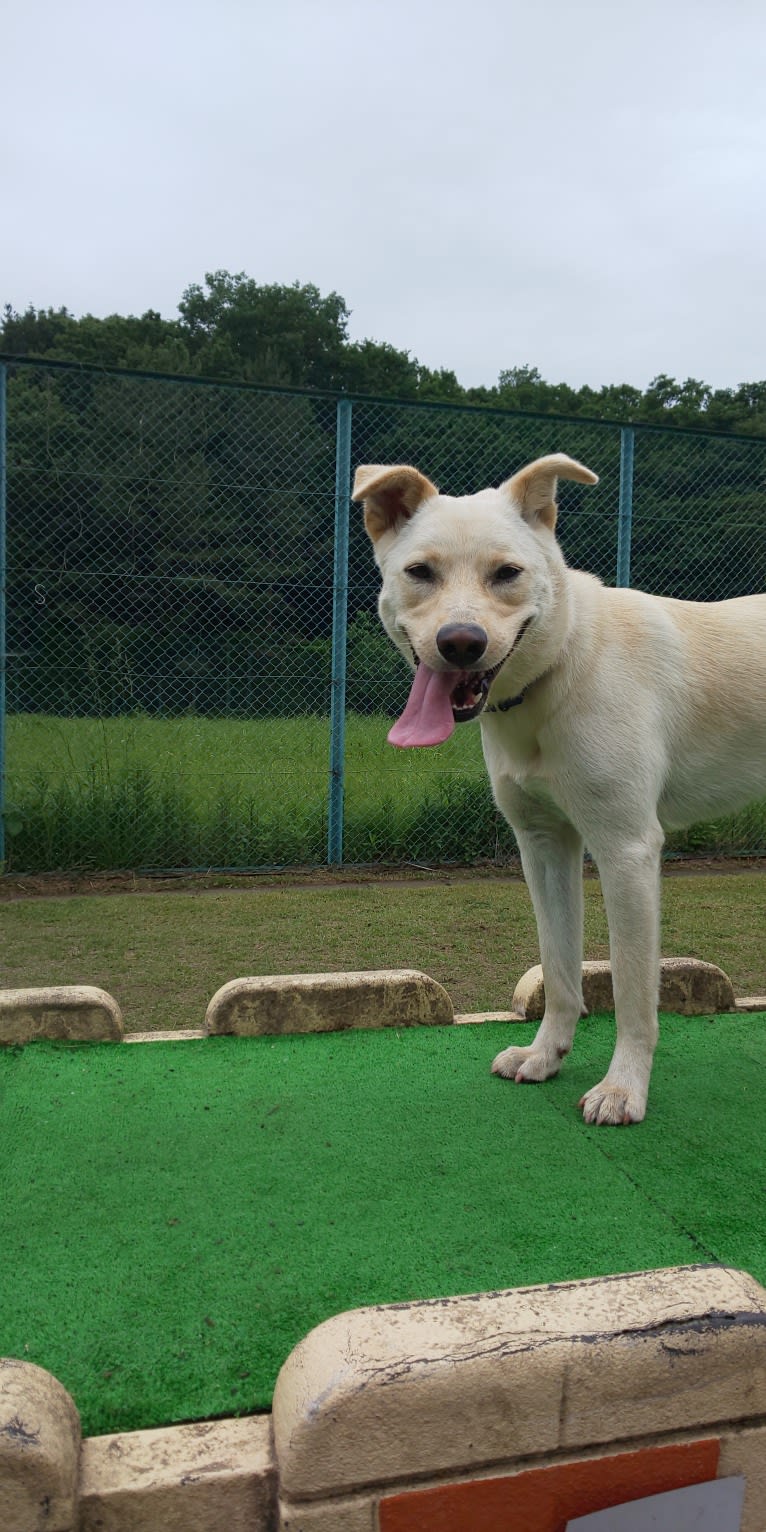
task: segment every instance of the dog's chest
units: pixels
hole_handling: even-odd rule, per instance
[[[485,761],[491,778],[506,775],[521,783],[528,783],[534,780],[544,781],[548,775],[539,733],[528,713],[522,717],[502,716],[482,719],[482,738]],[[525,704],[520,704],[519,713]]]

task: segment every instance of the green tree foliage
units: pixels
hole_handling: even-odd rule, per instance
[[[322,294],[314,284],[259,284],[245,274],[218,270],[184,289],[175,319],[164,319],[155,309],[138,316],[76,317],[66,309],[27,309],[20,313],[7,304],[0,325],[0,351],[13,356],[36,356],[85,364],[210,377],[277,387],[319,389],[410,400],[421,399],[488,406],[536,414],[681,427],[758,436],[766,436],[766,379],[719,390],[691,377],[682,382],[660,372],[643,391],[625,383],[591,387],[547,382],[534,365],[520,364],[502,370],[495,385],[463,389],[453,371],[426,367],[408,352],[376,340],[349,341],[350,310],[339,293]]]
[[[6,305],[0,332],[0,350],[11,356],[36,356],[52,360],[74,361],[84,365],[184,373],[193,371],[191,353],[185,328],[180,322],[164,320],[158,312],[149,309],[142,317],[113,315],[101,319],[88,314],[77,320],[67,309],[36,311],[31,307],[20,315]]]
[[[0,352],[41,358],[40,368],[10,367],[8,409],[10,707],[23,711],[107,715],[133,711],[261,716],[328,711],[333,587],[336,390],[357,397],[353,419],[353,462],[416,461],[447,494],[499,483],[523,461],[564,449],[599,471],[596,489],[562,483],[559,529],[568,562],[614,580],[621,421],[653,428],[636,432],[632,576],[642,588],[702,600],[766,587],[766,511],[763,500],[766,381],[725,391],[659,374],[644,392],[622,383],[593,389],[547,383],[533,365],[504,369],[494,388],[464,390],[450,370],[430,370],[408,353],[383,342],[348,340],[350,314],[342,297],[310,285],[260,286],[244,274],[218,271],[185,289],[175,320],[158,314],[76,318],[66,308],[3,313]],[[353,514],[350,532],[348,699],[353,709],[395,712],[407,693],[407,673],[373,618],[378,578],[360,515]],[[330,395],[210,386],[205,379],[328,391]],[[104,368],[176,375],[178,379],[122,375]],[[465,406],[457,409],[411,408],[423,402]],[[46,361],[79,363],[74,371],[44,366]]]
[[[246,381],[279,386],[336,389],[343,385],[343,353],[346,345],[349,313],[344,300],[335,292],[323,297],[314,285],[259,285],[244,274],[219,271],[207,274],[204,287],[194,283],[184,291],[179,307],[197,370],[211,376],[230,376]]]
[[[332,607],[333,507],[335,417],[332,401],[173,384],[100,372],[12,370],[9,386],[9,632],[11,636],[11,707],[24,710],[105,715],[136,710],[158,713],[191,711],[260,714],[325,710],[330,666],[310,646],[330,629]],[[289,651],[289,692],[279,679],[279,664]]]

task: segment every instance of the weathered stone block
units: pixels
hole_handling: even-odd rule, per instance
[[[316,1328],[295,1348],[278,1377],[272,1411],[283,1507],[413,1480],[440,1479],[507,1467],[523,1458],[713,1428],[723,1421],[760,1422],[766,1409],[766,1292],[747,1274],[721,1267],[690,1267],[359,1310],[339,1315]]]
[[[414,970],[381,970],[377,971],[238,978],[229,982],[214,995],[206,1011],[205,1026],[209,1034],[263,1035],[337,1031],[355,1028],[405,1027],[415,1025],[452,1024],[454,1017],[452,1002],[443,987],[427,975]]]
[[[97,987],[83,986],[58,986],[60,987],[0,990],[0,1044],[26,1044],[35,1040],[99,1041],[121,1041],[124,1030],[123,1018],[119,1005],[108,993]]]
[[[79,1532],[200,1532],[274,1532],[276,1487],[269,1417],[225,1420],[91,1438],[83,1443]]]
[[[660,965],[659,1010],[686,1015],[717,1014],[737,1009],[732,985],[725,973],[716,966],[694,958],[663,958]],[[583,992],[586,1009],[591,1013],[614,1010],[611,964],[607,961],[586,961],[583,965]],[[542,966],[536,965],[525,973],[519,981],[513,994],[512,1009],[528,1020],[541,1020],[545,1007],[545,999]]]
[[[69,1532],[76,1527],[80,1444],[80,1419],[73,1401],[61,1383],[45,1370],[33,1364],[10,1358],[0,1358],[0,1528],[7,1532]]]

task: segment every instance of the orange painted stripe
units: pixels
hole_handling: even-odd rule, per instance
[[[379,1532],[565,1532],[567,1520],[642,1498],[716,1478],[721,1442],[713,1439],[647,1449],[520,1472],[516,1475],[451,1484],[429,1489],[404,1492],[382,1500],[379,1509]]]

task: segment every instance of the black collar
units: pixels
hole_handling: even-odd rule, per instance
[[[483,711],[488,713],[497,712],[504,712],[523,703],[528,688],[525,688],[520,694],[512,698],[505,699],[494,705],[487,705]]]
[[[502,700],[496,704],[486,705],[482,712],[505,712],[523,703],[530,689],[551,673],[554,667],[550,668],[531,681],[527,685],[519,694],[514,697]]]

